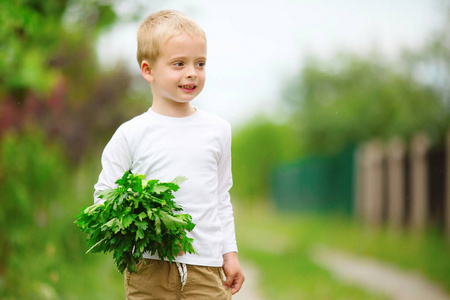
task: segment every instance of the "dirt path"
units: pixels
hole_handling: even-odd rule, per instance
[[[394,300],[450,300],[450,296],[440,287],[419,274],[404,271],[390,265],[384,264],[375,260],[356,256],[326,248],[319,248],[313,250],[312,257],[315,262],[332,272],[341,279],[371,290],[384,294]]]
[[[259,291],[258,286],[258,271],[255,266],[249,263],[241,261],[241,265],[246,279],[240,291],[231,298],[234,300],[264,300]]]

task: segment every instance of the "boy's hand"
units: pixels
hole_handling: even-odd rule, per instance
[[[179,243],[180,249],[178,255],[179,256],[185,255],[184,254],[184,253],[181,248],[182,248],[181,245],[181,243]]]
[[[226,280],[224,283],[225,286],[231,289],[233,295],[240,290],[245,278],[238,260],[237,253],[235,252],[231,252],[223,255],[224,260],[223,267],[224,272],[226,276]]]

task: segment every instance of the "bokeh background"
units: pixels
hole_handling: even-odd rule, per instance
[[[422,275],[450,292],[450,168],[449,164],[450,96],[450,1],[301,1],[286,0],[274,1],[180,1],[23,0],[13,1],[3,0],[0,7],[0,299],[124,299],[123,278],[116,270],[109,255],[87,254],[85,237],[72,222],[84,206],[92,205],[93,187],[100,171],[100,153],[118,125],[151,107],[151,90],[140,76],[135,57],[135,36],[139,21],[152,12],[162,9],[178,9],[196,19],[204,29],[208,38],[207,85],[193,104],[229,120],[233,128],[233,164],[234,186],[232,191],[241,261],[257,270],[256,288],[263,299],[387,299],[385,295],[342,281],[315,261],[313,253],[319,246],[373,258]]]

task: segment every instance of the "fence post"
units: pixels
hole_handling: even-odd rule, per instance
[[[386,152],[387,160],[387,218],[389,226],[394,229],[400,229],[402,226],[405,219],[405,168],[404,164],[405,152],[405,144],[398,138],[393,138],[387,146],[387,154]]]
[[[362,186],[364,218],[369,225],[373,227],[377,227],[381,225],[383,217],[383,187],[382,176],[383,148],[380,142],[375,140],[366,144],[364,148],[363,169],[363,188]]]
[[[446,164],[446,169],[445,173],[446,179],[445,185],[446,189],[445,194],[445,200],[444,207],[445,205],[444,220],[444,224],[448,240],[450,241],[450,129],[447,133],[446,144],[446,152],[445,156]]]
[[[420,231],[424,229],[427,221],[428,213],[428,169],[426,156],[429,146],[429,139],[424,133],[420,133],[413,137],[411,145],[411,213],[410,218],[412,229]]]
[[[359,220],[365,220],[364,217],[365,212],[364,207],[365,200],[364,197],[364,187],[365,165],[364,167],[365,148],[366,148],[364,144],[359,145],[355,153],[355,174],[354,179],[355,183],[354,188],[355,186],[354,211],[355,217]]]

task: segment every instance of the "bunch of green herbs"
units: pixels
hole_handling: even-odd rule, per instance
[[[195,253],[192,243],[193,239],[187,237],[186,233],[192,231],[195,226],[189,214],[173,213],[182,211],[182,207],[175,203],[173,193],[179,189],[179,185],[187,179],[183,177],[176,177],[172,182],[161,182],[157,180],[146,180],[144,175],[133,174],[127,170],[122,178],[116,181],[118,188],[101,191],[99,197],[105,201],[100,204],[95,204],[84,209],[77,217],[75,223],[82,231],[87,233],[89,252],[95,253],[100,252],[106,253],[113,252],[113,258],[121,274],[127,268],[129,272],[137,272],[136,265],[146,251],[154,256],[155,252],[162,260],[173,261],[180,251],[187,253]]]

